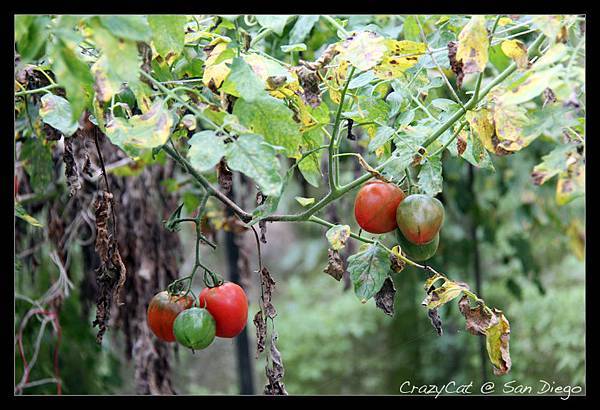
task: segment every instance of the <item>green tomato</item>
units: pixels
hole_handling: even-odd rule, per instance
[[[437,250],[439,243],[439,232],[437,233],[432,241],[423,245],[416,245],[409,241],[402,233],[398,228],[396,234],[397,239],[400,246],[405,255],[410,259],[418,262],[427,260],[434,256]]]
[[[194,307],[183,311],[177,316],[173,325],[173,330],[177,341],[184,346],[194,350],[204,349],[210,345],[215,338],[216,330],[216,324],[214,319],[210,313],[205,309]]]

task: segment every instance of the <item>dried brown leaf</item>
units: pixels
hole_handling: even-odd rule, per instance
[[[217,166],[217,173],[219,186],[220,186],[224,193],[228,193],[231,191],[232,183],[232,173],[227,166],[226,160],[223,157]]]
[[[328,249],[328,265],[323,271],[328,274],[338,281],[340,281],[342,277],[345,270],[343,261],[340,256],[339,251],[330,249]]]
[[[394,299],[396,291],[394,284],[392,279],[388,276],[385,280],[383,286],[374,296],[377,307],[383,310],[384,313],[390,316],[394,316]]]
[[[459,89],[462,87],[463,79],[464,79],[463,64],[462,60],[458,62],[456,58],[457,46],[457,41],[452,41],[448,43],[448,56],[452,70],[456,76],[456,82]]]
[[[257,347],[256,354],[256,358],[258,358],[260,353],[264,351],[265,347],[267,327],[265,318],[264,318],[261,309],[254,316],[253,322],[256,328]]]
[[[439,336],[443,336],[442,322],[438,312],[438,311],[437,307],[436,309],[429,309],[428,312],[428,316],[430,320],[432,325],[436,331]]]
[[[267,268],[263,267],[261,271],[261,283],[263,294],[263,306],[267,317],[273,319],[277,313],[275,307],[271,304],[272,297],[272,293],[275,286],[275,282],[272,278]]]
[[[277,335],[274,331],[271,338],[270,350],[271,368],[267,365],[265,368],[268,381],[264,389],[264,394],[269,395],[288,395],[283,382],[283,379],[285,371],[283,365],[281,354],[276,346]]]

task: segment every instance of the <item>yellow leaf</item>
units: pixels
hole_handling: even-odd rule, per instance
[[[494,367],[494,374],[498,376],[503,375],[509,372],[512,364],[509,352],[510,326],[502,311],[493,308],[493,321],[496,322],[485,330],[486,338],[486,347],[490,360]]]
[[[330,67],[325,75],[324,82],[328,89],[331,100],[338,105],[340,102],[341,94],[341,90],[344,83],[346,79],[349,64],[348,61],[338,58],[340,56],[336,56],[332,61]]]
[[[516,105],[506,105],[497,103],[492,106],[492,113],[495,126],[495,132],[499,142],[496,147],[510,152],[515,152],[527,146],[532,140],[523,134],[523,127],[527,124],[528,120],[526,115],[526,111],[523,107]]]
[[[506,40],[501,44],[501,48],[504,54],[512,59],[516,64],[519,70],[524,70],[528,68],[529,63],[528,59],[527,48],[524,43],[518,40]]]
[[[218,89],[230,72],[229,64],[232,62],[232,58],[227,59],[215,65],[215,63],[220,54],[227,48],[227,42],[221,41],[215,45],[213,49],[209,53],[208,57],[206,61],[205,70],[203,74],[203,84],[212,89]]]
[[[513,23],[513,21],[511,18],[505,17],[501,17],[498,22],[498,26],[502,27]]]
[[[429,309],[434,309],[458,297],[464,290],[469,288],[465,284],[452,281],[439,274],[437,274],[425,281],[425,288],[428,293],[421,304]],[[440,280],[440,279],[444,281],[441,285],[430,291],[430,289],[434,284]]]
[[[338,250],[343,249],[347,241],[350,236],[350,225],[335,225],[326,232],[326,237],[333,250]]]
[[[405,40],[400,41],[391,39],[386,39],[384,43],[387,49],[380,63],[374,67],[374,72],[377,77],[381,79],[391,79],[400,77],[408,69],[417,64],[418,60],[426,51],[426,44]]]
[[[550,83],[562,69],[559,67],[555,67],[547,70],[528,73],[526,75],[526,79],[518,84],[515,88],[508,90],[497,98],[505,105],[512,105],[521,104],[539,96],[550,84]]]
[[[570,240],[571,248],[579,260],[584,260],[585,254],[585,229],[580,220],[578,219],[573,219],[569,226],[567,230],[567,234]]]
[[[473,16],[468,24],[461,31],[458,38],[458,44],[456,56],[457,62],[462,60],[463,66],[463,72],[466,74],[479,72],[483,72],[488,61],[488,52],[489,42],[487,30],[485,24],[485,17],[480,15]]]
[[[493,143],[493,138],[495,134],[495,131],[493,119],[491,112],[487,109],[484,108],[477,111],[467,111],[466,118],[472,131],[480,140],[484,146],[489,152],[496,153],[495,147]]]

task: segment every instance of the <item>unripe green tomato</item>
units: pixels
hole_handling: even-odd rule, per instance
[[[439,232],[443,223],[445,213],[444,208],[440,201],[435,198],[421,194],[413,194],[405,198],[398,206],[396,216],[397,224],[405,238],[414,244],[419,245],[423,245],[432,241]]]
[[[432,241],[426,244],[420,245],[416,245],[407,240],[398,228],[396,231],[396,236],[399,244],[402,250],[407,257],[412,260],[418,262],[424,261],[434,256],[437,250],[439,243],[439,232],[437,233]]]
[[[214,340],[216,332],[216,324],[214,319],[210,313],[205,309],[193,307],[182,312],[176,317],[173,327],[176,340],[181,344],[191,349],[198,350],[208,347]]]

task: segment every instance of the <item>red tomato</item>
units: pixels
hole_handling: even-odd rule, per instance
[[[378,234],[386,233],[395,230],[397,226],[396,217],[396,211],[398,206],[405,197],[405,193],[397,186],[391,183],[376,180],[367,183],[361,187],[356,197],[354,207],[355,217],[358,224],[362,229],[368,232]]]
[[[149,303],[147,314],[147,321],[150,328],[155,335],[160,339],[167,342],[172,342],[176,340],[173,330],[173,324],[178,314],[183,311],[192,307],[194,300],[191,295],[184,296],[178,295],[169,295],[167,291],[163,291],[156,294]]]
[[[248,302],[246,294],[240,286],[232,282],[226,282],[220,286],[209,288],[204,288],[199,295],[199,304],[201,308],[206,308],[214,318],[216,322],[216,336],[224,338],[232,338],[240,334],[246,325],[248,318]]]

